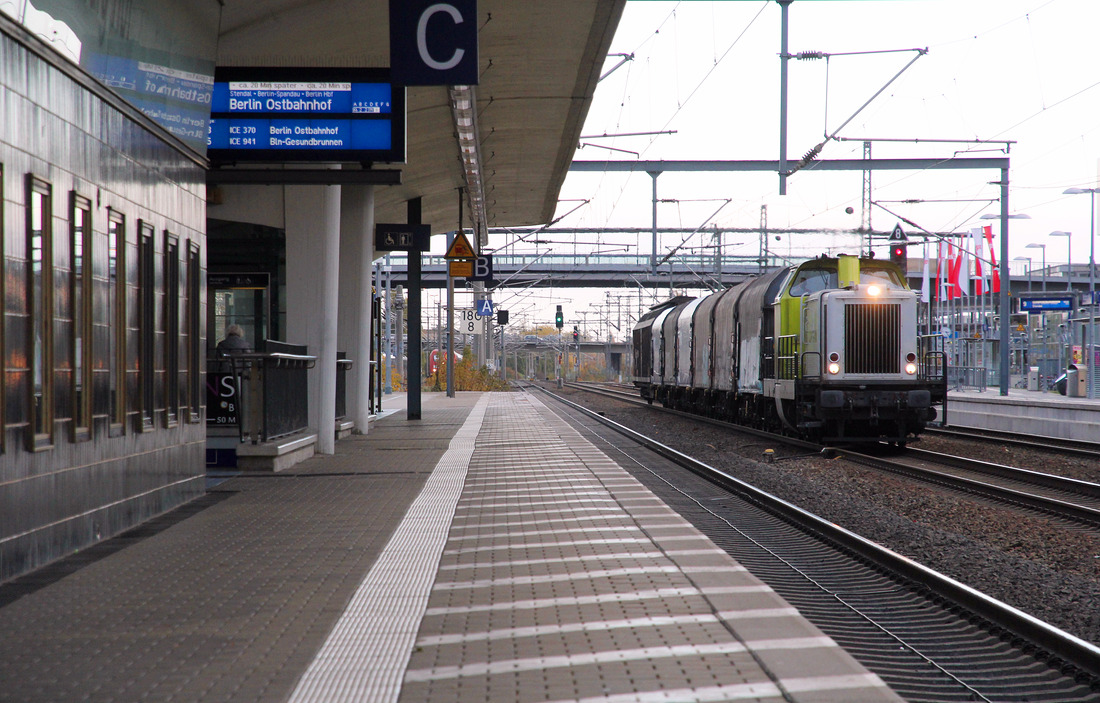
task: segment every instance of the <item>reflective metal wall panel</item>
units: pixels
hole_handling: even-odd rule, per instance
[[[182,345],[197,335],[204,349],[202,314],[190,315],[187,306],[205,303],[205,171],[199,157],[40,42],[6,16],[0,16],[0,265],[4,299],[0,333],[0,354],[4,367],[0,398],[0,580],[11,578],[123,530],[202,494],[205,477],[203,408],[165,408],[169,398],[188,404],[187,394],[166,392],[168,382],[187,389],[202,381],[188,375],[202,366],[185,357],[178,362],[169,381],[164,347],[166,314],[140,307],[167,299],[167,255],[178,257],[176,336]],[[49,244],[43,258],[52,285],[37,307],[32,299],[29,243],[28,190],[30,182],[49,187]],[[86,286],[74,294],[77,249],[72,245],[72,203],[77,195],[86,205],[88,235],[81,265]],[[143,273],[138,244],[139,221],[154,232]],[[111,219],[120,222],[121,241],[115,256],[110,255],[108,229]],[[196,267],[201,284],[196,296],[181,288],[191,272]],[[34,3],[58,12],[78,9],[87,3]],[[89,391],[89,416],[81,417],[77,398]],[[151,354],[141,354],[142,339],[156,342]],[[119,390],[126,396],[121,414],[114,412]],[[49,403],[47,415],[35,414],[35,402]],[[37,367],[45,371],[45,386],[32,375]],[[35,383],[50,392],[35,397]],[[111,280],[118,280],[118,294],[112,297]],[[122,4],[108,2],[95,5],[115,9]],[[79,338],[92,341],[78,350]],[[78,385],[79,367],[87,371]]]

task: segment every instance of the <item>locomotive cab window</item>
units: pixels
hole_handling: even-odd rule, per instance
[[[838,272],[834,269],[810,269],[802,268],[796,275],[789,289],[789,296],[797,297],[826,290],[838,288]],[[863,266],[860,270],[860,281],[862,285],[874,284],[893,289],[905,289],[905,285],[896,272],[890,269],[880,269]]]
[[[865,267],[861,267],[860,274],[861,284],[865,285],[870,284],[874,284],[893,289],[905,289],[906,285],[894,270],[888,269],[873,269]]]
[[[802,269],[797,274],[789,290],[791,296],[797,297],[837,287],[838,275],[836,270],[820,269]]]

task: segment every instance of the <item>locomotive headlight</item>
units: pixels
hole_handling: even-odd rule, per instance
[[[910,362],[905,365],[905,370],[908,375],[915,375],[917,370],[916,364]]]
[[[876,285],[870,285],[867,289],[868,296],[875,297],[880,296],[882,291],[880,287]]]
[[[828,372],[833,375],[837,375],[840,371],[840,367],[839,363],[835,362],[830,362],[828,365]]]

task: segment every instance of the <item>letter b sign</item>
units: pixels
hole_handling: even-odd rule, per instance
[[[390,0],[391,81],[400,85],[473,85],[478,83],[477,7],[476,0]]]
[[[474,261],[474,267],[473,274],[469,279],[475,281],[484,281],[488,282],[493,280],[493,256],[488,254],[477,257]]]

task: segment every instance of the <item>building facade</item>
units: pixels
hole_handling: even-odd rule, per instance
[[[205,170],[186,144],[96,80],[76,62],[100,57],[88,47],[73,55],[74,31],[44,31],[29,9],[19,18],[0,13],[0,261],[5,305],[0,333],[4,378],[0,395],[0,580],[28,571],[188,501],[204,492],[205,216]]]

